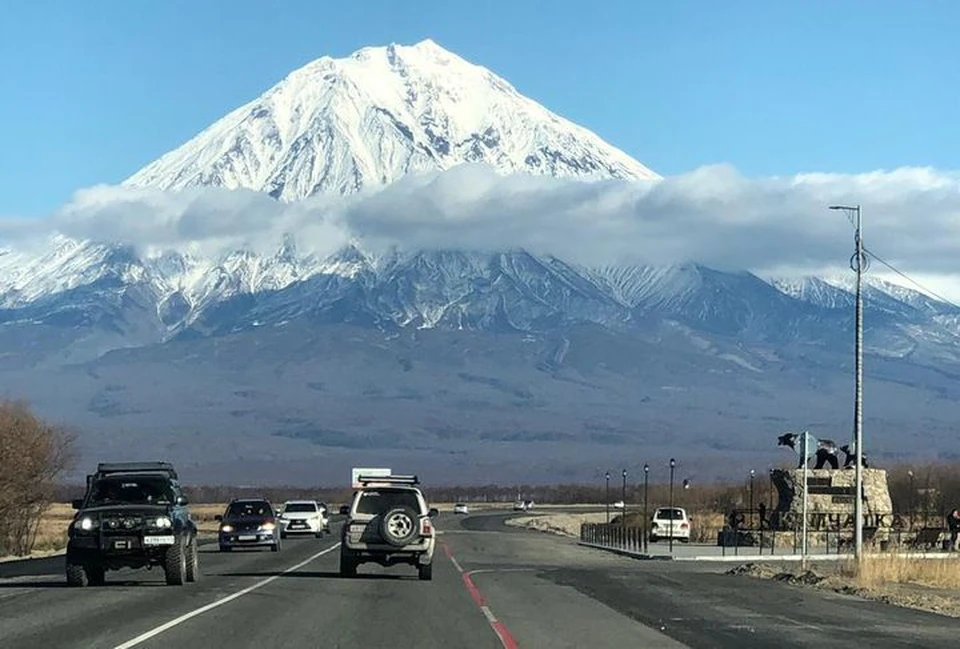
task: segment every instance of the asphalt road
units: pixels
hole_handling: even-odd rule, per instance
[[[125,571],[108,574],[108,584],[102,588],[66,589],[60,559],[0,565],[0,647],[104,647],[392,647],[720,647],[927,647],[952,644],[960,632],[958,620],[778,583],[722,574],[729,565],[638,561],[580,547],[568,540],[504,527],[502,513],[461,517],[442,515],[437,522],[441,532],[432,582],[418,582],[413,568],[363,565],[357,579],[339,579],[336,538],[288,540],[280,553],[252,551],[223,554],[204,547],[201,582],[181,587],[165,587],[160,571]]]

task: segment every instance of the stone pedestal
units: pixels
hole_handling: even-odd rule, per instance
[[[807,524],[810,532],[852,530],[854,525],[855,470],[851,469],[831,469],[807,470],[808,490],[807,509],[808,517]],[[803,469],[778,470],[771,471],[771,479],[778,492],[778,502],[772,517],[774,525],[781,530],[800,530],[802,525],[803,495]],[[889,494],[886,471],[881,469],[863,469],[864,515],[864,527],[875,527],[879,530],[889,530],[893,521],[892,503]]]

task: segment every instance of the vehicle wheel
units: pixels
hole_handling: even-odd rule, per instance
[[[172,546],[168,547],[165,553],[163,568],[167,585],[182,585],[185,581],[187,566],[187,554],[183,546],[181,541],[177,540]]]
[[[319,539],[323,537],[323,531],[321,530],[322,531],[318,531],[314,534],[315,538],[317,538]]]
[[[688,538],[682,538],[680,539],[681,543],[689,543],[690,539]]]
[[[103,586],[105,583],[105,570],[102,565],[90,564],[85,567],[85,571],[87,575],[88,583],[91,586]]]
[[[660,539],[656,536],[651,534],[650,539],[649,537],[650,542],[654,543],[658,541]]]
[[[232,548],[231,546],[220,545],[219,548],[220,552],[229,552],[233,549]]]
[[[341,552],[340,559],[340,573],[341,577],[356,577],[357,573],[357,563],[355,559],[346,553]]]
[[[68,587],[82,587],[87,586],[89,582],[87,570],[83,564],[67,563],[66,568],[66,579]]]
[[[281,533],[280,537],[281,539],[285,539],[287,538],[287,534],[285,533]]]
[[[432,563],[428,564],[420,564],[418,567],[418,575],[420,580],[432,580]]]
[[[274,552],[279,552],[280,548],[280,544],[278,543],[274,543],[271,547],[271,551]]]
[[[185,577],[187,582],[195,582],[199,579],[200,573],[198,550],[198,544],[196,539],[194,536],[187,551],[186,562],[186,568]]]
[[[396,547],[402,547],[413,541],[419,533],[419,517],[416,511],[409,507],[398,507],[388,511],[381,517],[380,526],[380,535],[387,543]]]

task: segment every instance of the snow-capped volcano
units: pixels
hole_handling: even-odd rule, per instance
[[[485,68],[466,61],[428,39],[412,46],[366,47],[345,58],[322,57],[293,72],[261,96],[231,112],[186,143],[156,160],[125,181],[127,185],[177,189],[195,186],[217,186],[262,191],[282,200],[296,200],[318,193],[350,194],[364,187],[386,185],[410,173],[444,170],[465,162],[484,162],[503,173],[523,172],[560,177],[591,179],[656,179],[660,176],[588,130],[560,117],[517,91],[510,83]]]

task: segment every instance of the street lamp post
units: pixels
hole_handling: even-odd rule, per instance
[[[643,549],[646,553],[648,549],[648,532],[647,528],[648,524],[648,487],[649,465],[645,463],[643,468],[644,474],[644,487],[643,532]]]
[[[674,501],[674,492],[673,490],[674,474],[676,462],[674,458],[671,458],[669,462],[670,472],[669,500],[670,512],[669,550],[672,555],[673,548],[674,526],[674,513],[673,509]]]
[[[861,209],[860,205],[851,206],[843,205],[831,205],[829,209],[843,211],[855,217],[855,252],[851,259],[851,268],[856,272],[856,301],[855,368],[855,394],[854,415],[856,464],[855,469],[855,498],[854,502],[855,546],[855,557],[858,563],[862,558],[863,532],[863,472],[862,405],[863,397],[862,390],[863,368],[863,311],[862,276],[867,264],[863,243]]]
[[[610,521],[610,501],[609,497],[610,475],[609,471],[605,472],[606,487],[605,498],[606,520],[606,524],[609,525]]]
[[[914,477],[914,473],[912,469],[908,469],[907,473],[909,480],[909,496],[907,505],[910,517],[911,527],[912,529],[913,520],[915,513],[915,498]]]
[[[749,474],[750,478],[750,499],[749,503],[750,515],[751,528],[753,527],[754,509],[754,484],[755,470],[751,469]]]
[[[621,519],[622,526],[626,528],[626,516],[627,512],[626,499],[626,485],[627,473],[626,469],[622,469],[622,497],[621,501],[623,504]]]

